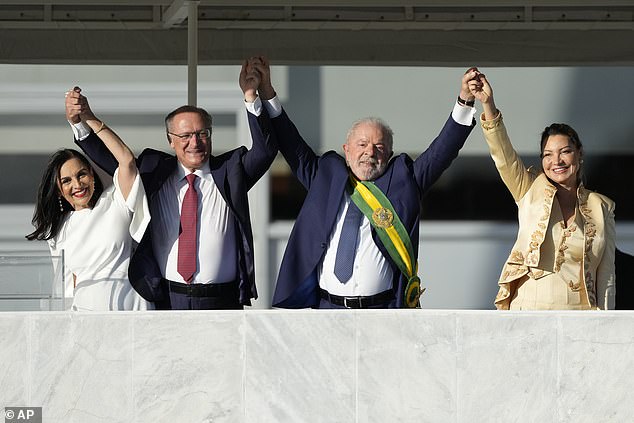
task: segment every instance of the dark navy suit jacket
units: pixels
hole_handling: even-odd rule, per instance
[[[344,158],[332,150],[318,157],[305,142],[284,110],[281,115],[270,120],[281,152],[295,175],[308,191],[307,195],[291,233],[280,269],[273,300],[273,306],[288,308],[316,307],[319,303],[317,273],[318,267],[324,256],[348,179],[348,169]],[[467,137],[475,124],[474,120],[471,126],[459,125],[450,116],[440,133],[424,153],[414,160],[404,153],[391,159],[384,174],[373,182],[389,199],[410,235],[416,257],[418,252],[419,221],[421,217],[421,200],[423,195],[457,156]],[[373,239],[393,270],[394,277],[393,286],[397,295],[395,307],[403,307],[403,297],[406,281],[380,241],[376,232],[372,230]]]
[[[239,286],[240,304],[250,305],[250,298],[257,298],[254,270],[253,235],[249,216],[248,191],[266,171],[277,154],[277,145],[270,133],[266,111],[259,118],[247,112],[253,142],[252,148],[240,147],[218,156],[210,156],[209,165],[215,183],[235,217],[237,233]],[[167,304],[169,297],[168,291],[153,252],[150,228],[148,228],[131,259],[128,272],[131,283],[137,292],[145,299],[161,305]],[[145,149],[137,159],[137,165],[150,203],[170,175],[176,170],[178,161],[174,155],[151,149]],[[118,164],[110,152],[95,134],[91,133],[89,137],[76,143],[103,170],[112,175]]]

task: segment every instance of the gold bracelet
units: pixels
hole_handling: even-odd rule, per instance
[[[104,122],[102,120],[101,125],[98,130],[94,132],[95,134],[95,135],[99,133],[101,131],[106,127]]]

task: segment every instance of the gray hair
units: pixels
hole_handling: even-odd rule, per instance
[[[183,105],[174,110],[168,114],[165,118],[165,123],[166,131],[170,132],[172,123],[174,119],[178,114],[185,113],[196,113],[202,118],[205,128],[212,129],[212,118],[210,114],[204,109],[195,106],[189,105]],[[167,138],[169,143],[171,141],[168,134]]]
[[[351,127],[348,131],[346,138],[347,143],[357,128],[357,127],[363,124],[370,124],[377,127],[381,130],[383,136],[383,140],[387,145],[392,152],[393,148],[393,131],[389,126],[383,119],[376,117],[366,117],[357,120],[353,123]]]

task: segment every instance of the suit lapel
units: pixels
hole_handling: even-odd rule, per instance
[[[215,157],[214,156],[210,156],[208,163],[214,182],[221,194],[227,204],[231,206],[231,202],[229,201],[228,196],[225,185],[226,177],[226,166],[222,166],[222,162]]]
[[[160,157],[156,168],[146,173],[142,173],[142,177],[146,191],[151,199],[157,194],[161,187],[175,170],[178,162],[174,156],[168,155],[170,156]]]
[[[394,159],[389,162],[384,174],[374,181],[373,181],[376,186],[389,198],[388,193],[391,183],[394,169]]]
[[[336,176],[332,178],[331,187],[328,191],[328,195],[323,205],[323,209],[325,214],[324,220],[326,227],[326,229],[330,234],[334,228],[335,223],[341,202],[344,197],[344,192],[348,182],[348,170],[345,164],[344,165],[333,169],[337,172]]]
[[[245,222],[249,220],[248,212],[248,204],[243,204],[242,197],[232,199],[231,194],[228,190],[228,186],[229,180],[227,172],[227,162],[220,160],[216,157],[210,156],[208,163],[213,180],[226,204],[236,217],[239,223]],[[232,191],[233,193],[239,191],[238,184],[242,181],[236,180],[235,178],[230,181],[234,185]]]

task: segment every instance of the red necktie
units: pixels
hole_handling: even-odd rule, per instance
[[[183,199],[180,217],[180,225],[181,231],[179,237],[177,270],[186,282],[190,283],[196,270],[197,254],[197,219],[198,195],[194,186],[194,182],[197,176],[193,173],[186,176],[189,186]]]

